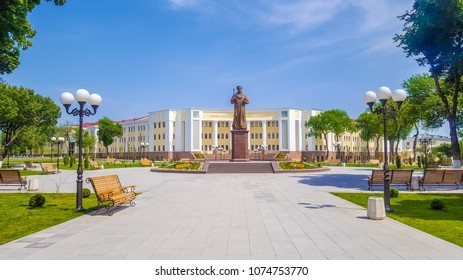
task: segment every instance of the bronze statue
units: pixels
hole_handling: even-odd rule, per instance
[[[233,126],[232,124],[233,130],[246,130],[247,128],[246,115],[245,105],[250,103],[249,102],[249,101],[246,94],[242,92],[242,86],[237,86],[237,93],[234,92],[234,93],[231,99],[231,103],[234,104],[234,111]]]

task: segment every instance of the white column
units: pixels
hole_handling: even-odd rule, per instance
[[[217,137],[218,131],[218,123],[219,122],[215,121],[213,123],[213,145],[216,146],[218,145],[218,141]]]
[[[262,140],[262,144],[266,146],[267,140],[267,131],[266,133],[267,125],[267,121],[263,120],[265,121],[261,121],[262,125],[262,133],[263,135]]]

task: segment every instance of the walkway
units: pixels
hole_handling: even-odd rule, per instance
[[[381,221],[366,219],[366,210],[332,195],[330,191],[352,191],[367,190],[366,175],[370,173],[370,169],[333,168],[330,172],[301,174],[183,174],[153,173],[147,168],[130,169],[86,171],[84,177],[100,174],[119,173],[123,184],[136,184],[143,193],[137,198],[135,207],[122,208],[111,217],[104,215],[84,216],[0,246],[0,259],[199,259],[288,259],[292,260],[305,259],[326,260],[367,259],[463,259],[463,248],[456,246],[387,218]],[[60,182],[60,192],[71,192],[75,190],[75,172],[66,171],[58,175],[40,176],[41,191],[56,191],[56,182]]]

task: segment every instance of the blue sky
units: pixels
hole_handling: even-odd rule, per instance
[[[85,120],[96,120],[104,116],[117,120],[145,116],[149,111],[192,107],[231,108],[229,101],[234,87],[240,83],[250,99],[249,108],[286,107],[328,109],[343,109],[355,118],[366,108],[362,101],[364,92],[385,85],[395,90],[412,75],[428,71],[406,56],[392,41],[394,34],[402,32],[402,23],[396,18],[412,7],[413,0],[214,0],[97,0],[69,0],[65,6],[57,7],[45,1],[30,14],[29,19],[37,34],[33,40],[33,46],[21,53],[21,64],[12,74],[2,76],[9,84],[28,87],[43,95],[51,97],[59,104],[59,96],[64,91],[74,92],[80,87],[100,94],[103,99],[99,113]],[[60,122],[67,120],[77,121],[75,117],[64,114]]]

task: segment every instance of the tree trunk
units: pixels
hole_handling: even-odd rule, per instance
[[[419,134],[419,130],[417,126],[416,127],[416,134],[412,137],[414,137],[413,148],[412,147],[413,151],[413,162],[417,161],[416,160],[416,148]]]
[[[367,152],[367,156],[368,162],[370,160],[370,156],[369,145],[369,141],[367,141],[367,146],[366,144]]]
[[[460,148],[459,146],[457,133],[456,124],[456,120],[453,118],[448,118],[449,125],[450,131],[451,145],[452,149],[453,165],[454,168],[460,168],[461,166]]]
[[[326,148],[326,159],[328,162],[329,156],[329,152],[328,139],[327,134],[324,134],[325,138]]]

